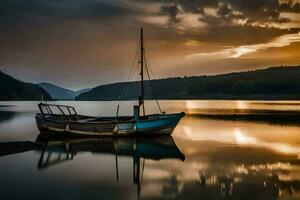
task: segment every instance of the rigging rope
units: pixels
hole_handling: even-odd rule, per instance
[[[137,44],[137,45],[135,53],[131,67],[129,75],[127,81],[127,86],[125,90],[124,96],[122,94],[121,96],[126,97],[127,96],[130,84],[130,82],[129,82],[132,77],[135,73],[137,69],[138,68],[134,66],[136,66],[136,60],[138,53],[140,42],[140,40]],[[120,99],[120,95],[119,98]],[[123,90],[124,92],[124,89]]]
[[[148,67],[149,69],[148,64],[146,57],[147,56],[144,56],[144,58],[146,70],[149,80],[150,87],[153,93],[153,96],[155,100],[159,110],[160,114],[162,113],[161,108],[156,95],[154,88],[152,84],[152,82],[149,72]],[[145,54],[143,54],[146,55],[146,51]]]
[[[133,78],[134,75],[137,69],[136,61],[138,54],[139,47],[140,45],[140,40],[137,45],[133,61],[131,67],[129,75],[127,80],[127,84],[126,89],[124,88],[119,97],[120,100],[121,96],[126,97],[128,93],[129,87],[131,82],[129,82],[131,78]],[[161,115],[162,111],[155,92],[154,87],[152,84],[152,82],[150,74],[154,77],[152,69],[148,66],[148,62],[146,56],[146,48],[144,48],[144,59],[143,57],[145,64],[146,72],[149,80],[149,84],[153,94],[153,96],[158,107],[160,113]],[[150,73],[148,72],[150,70]],[[125,90],[125,94],[124,92]],[[144,45],[145,47],[145,44]]]

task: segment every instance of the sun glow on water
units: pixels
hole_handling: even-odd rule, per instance
[[[236,143],[239,144],[249,144],[247,145],[253,144],[257,144],[257,143],[256,139],[248,136],[244,134],[237,128],[234,132],[234,138]]]
[[[187,120],[183,120],[183,124],[176,130],[174,134],[178,137],[186,139],[192,141],[207,141],[220,143],[227,144],[232,144],[246,146],[256,148],[265,148],[277,152],[281,154],[292,154],[296,155],[300,158],[300,148],[297,144],[293,144],[292,141],[286,140],[286,136],[276,132],[272,133],[277,137],[271,137],[266,134],[262,138],[262,135],[255,132],[259,131],[259,125],[253,125],[250,130],[246,125],[251,124],[246,122],[233,122],[231,123],[237,127],[232,126],[228,127],[223,127],[222,122],[217,123],[212,121],[202,119],[199,120],[191,118]],[[272,126],[264,131],[272,132]],[[293,135],[293,132],[289,133]]]

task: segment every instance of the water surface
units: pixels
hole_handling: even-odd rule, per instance
[[[299,160],[300,152],[300,101],[161,101],[161,107],[167,112],[185,111],[187,114],[178,125],[173,134],[173,138],[159,141],[138,140],[132,139],[77,141],[47,141],[48,146],[42,146],[46,143],[40,136],[35,124],[34,116],[37,111],[37,102],[0,102],[0,185],[1,199],[300,199],[300,164]],[[115,115],[118,103],[120,106],[120,115],[132,114],[132,105],[136,102],[57,102],[63,104],[74,105],[80,114],[99,115]],[[145,108],[148,113],[158,112],[154,102],[150,102]]]

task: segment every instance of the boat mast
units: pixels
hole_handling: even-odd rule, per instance
[[[144,75],[143,71],[144,59],[144,52],[143,35],[143,28],[141,28],[140,43],[141,56],[140,59],[141,69],[140,73],[141,79],[141,96],[139,98],[139,107],[141,107],[142,105],[143,111],[143,115],[145,115],[144,98]]]

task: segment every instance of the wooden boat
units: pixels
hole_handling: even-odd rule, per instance
[[[118,110],[116,116],[106,117],[98,117],[78,115],[74,107],[65,105],[59,105],[43,103],[38,104],[40,112],[36,114],[36,122],[38,127],[41,132],[46,131],[52,131],[80,135],[105,136],[134,136],[157,135],[171,135],[174,129],[180,120],[184,116],[184,112],[171,114],[167,114],[161,111],[159,106],[160,114],[145,115],[144,98],[144,60],[145,62],[143,39],[143,29],[141,29],[140,50],[140,74],[141,80],[140,82],[141,94],[138,98],[138,105],[133,106],[133,116],[118,116]],[[147,64],[145,65],[149,80],[150,76],[148,72]],[[55,110],[59,113],[53,111]]]

